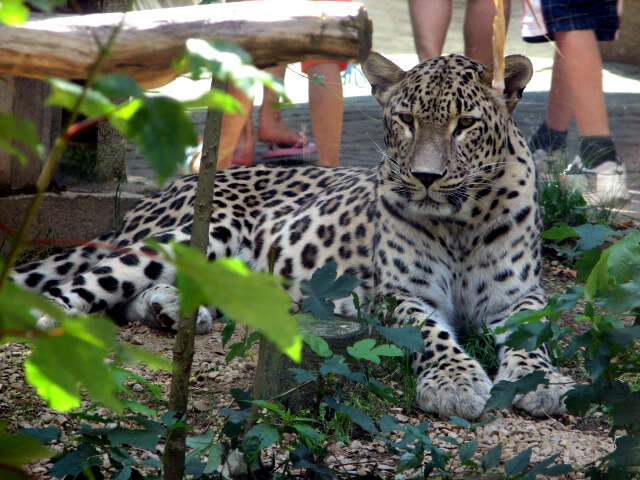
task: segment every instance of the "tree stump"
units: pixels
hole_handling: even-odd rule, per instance
[[[288,369],[293,368],[300,368],[308,370],[317,370],[324,359],[316,354],[305,344],[303,350],[301,364],[296,364],[263,337],[260,342],[260,350],[253,388],[253,398],[268,400],[276,398],[291,409],[303,408],[312,404],[316,399],[316,392],[315,385],[306,386],[287,394],[285,394],[296,386],[293,373]],[[334,354],[341,355],[348,359],[346,348],[369,335],[366,323],[337,319],[328,321],[315,321],[299,325],[301,333],[320,337],[326,341]]]

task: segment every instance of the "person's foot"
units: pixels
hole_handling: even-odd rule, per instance
[[[280,147],[290,147],[299,142],[300,134],[291,129],[282,118],[280,111],[272,106],[263,105],[260,111],[259,125],[258,130],[258,138],[261,142],[269,144],[274,144]]]
[[[594,165],[587,167],[580,155],[576,155],[573,161],[569,164],[564,173],[568,183],[572,188],[580,190],[585,196],[589,203],[609,203],[613,201],[620,201],[626,199],[628,195],[626,180],[626,168],[624,162],[617,156],[613,159],[606,160]]]
[[[550,174],[555,170],[554,166],[560,163],[564,152],[566,151],[566,145],[567,131],[559,131],[551,129],[545,122],[538,129],[528,142],[528,146],[531,151],[538,174]]]
[[[626,167],[617,154],[615,144],[609,135],[601,136],[587,136],[581,137],[578,153],[574,159],[567,167],[564,173],[570,186],[583,192],[586,199],[592,203],[608,203],[625,199],[628,193],[626,183]]]

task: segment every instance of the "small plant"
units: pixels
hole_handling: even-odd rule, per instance
[[[541,183],[540,192],[540,204],[543,214],[543,223],[546,229],[558,222],[563,222],[573,226],[584,224],[587,220],[587,204],[580,191],[576,190],[570,190],[558,177],[545,180]]]
[[[513,329],[506,343],[515,348],[535,349],[545,342],[550,342],[557,357],[568,359],[578,355],[590,380],[589,384],[577,385],[566,397],[567,408],[573,415],[584,415],[593,407],[601,408],[609,417],[611,435],[621,432],[616,441],[616,450],[602,459],[599,463],[586,469],[587,477],[599,479],[633,479],[640,464],[640,415],[637,408],[640,401],[640,393],[635,388],[635,380],[640,372],[640,357],[635,353],[640,337],[640,231],[634,229],[623,232],[616,232],[603,225],[586,224],[574,228],[562,223],[543,233],[543,237],[556,241],[575,239],[573,250],[578,283],[562,294],[555,295],[543,310],[523,312],[512,317],[508,323]],[[590,328],[582,334],[570,336],[571,330],[559,326],[556,322],[562,314],[575,308],[579,299],[583,301],[584,307],[574,315],[576,322],[589,324]],[[540,322],[545,317],[550,322]]]

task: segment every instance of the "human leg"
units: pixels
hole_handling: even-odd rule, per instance
[[[253,150],[254,146],[252,112],[253,102],[243,91],[230,84],[229,84],[227,92],[241,102],[245,112],[244,114],[225,114],[223,118],[219,145],[217,169],[223,169],[228,168],[232,165],[244,165],[251,164],[253,160]]]
[[[626,196],[626,169],[617,154],[614,142],[611,138],[602,85],[602,64],[594,30],[573,30],[555,33],[555,39],[560,53],[556,55],[554,63],[554,81],[557,77],[556,90],[552,92],[547,113],[547,122],[552,128],[567,129],[573,113],[580,138],[579,143],[578,154],[567,171],[574,186],[591,195],[594,201],[606,201]]]
[[[493,23],[495,15],[495,5],[493,0],[468,0],[465,14],[464,33],[465,54],[466,56],[486,65],[493,63]],[[508,28],[510,13],[511,0],[504,0],[504,11],[506,27]]]
[[[308,67],[307,73],[310,77],[314,75],[324,75],[323,84],[317,84],[311,77],[309,82],[309,107],[314,137],[318,152],[318,164],[322,166],[339,166],[343,112],[342,82],[340,76],[340,66],[336,63],[320,63]]]
[[[570,115],[566,111],[571,111],[575,115],[578,132],[582,136],[610,135],[602,84],[602,63],[595,35],[593,30],[574,30],[555,33],[555,38],[559,51],[554,60],[554,79],[557,83],[557,90],[550,99],[547,115],[547,122],[553,129],[562,130],[568,128],[570,121]],[[567,98],[571,105],[567,107]],[[564,99],[559,95],[567,95]],[[569,122],[565,121],[569,115]],[[556,67],[558,71],[556,76]]]
[[[263,91],[263,99],[260,114],[258,132],[258,139],[263,142],[277,144],[281,146],[290,146],[296,144],[299,139],[299,135],[286,124],[281,116],[281,112],[277,105],[279,100],[278,96],[270,89],[265,87]],[[283,81],[286,68],[285,64],[265,70]]]
[[[452,13],[452,0],[409,0],[410,15],[416,50],[421,62],[429,58],[441,55]]]

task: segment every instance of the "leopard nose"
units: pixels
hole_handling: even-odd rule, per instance
[[[427,189],[438,179],[443,177],[443,174],[439,173],[423,172],[412,172],[412,175],[416,177],[423,185]]]

